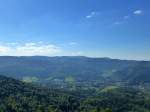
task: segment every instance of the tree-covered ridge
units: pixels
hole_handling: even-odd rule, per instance
[[[70,95],[69,94],[51,89],[42,88],[33,86],[33,85],[23,83],[20,81],[15,80],[13,79],[0,76],[0,112],[56,112],[64,112],[67,110],[65,109],[73,110],[78,104],[77,100],[75,103],[75,98],[74,98]]]
[[[102,58],[91,58],[79,56],[75,56],[54,57],[35,56],[27,57],[19,57],[5,56],[1,56],[0,59],[0,74],[4,74],[4,75],[23,80],[23,81],[28,82],[32,82],[43,83],[43,84],[51,82],[64,82],[64,84],[67,77],[72,77],[73,81],[78,83],[87,81],[90,82],[96,81],[101,82],[108,81],[109,78],[109,82],[112,81],[116,82],[119,81],[132,83],[136,83],[136,81],[144,83],[150,83],[149,71],[150,69],[150,62],[148,61],[143,61],[123,60],[116,59]]]
[[[112,87],[107,87],[102,89],[96,90],[85,90],[67,91],[51,89],[44,88],[35,86],[36,85],[27,84],[17,80],[11,79],[13,78],[8,78],[1,76],[0,77],[0,112],[149,112],[150,108],[150,96],[148,93],[142,92],[138,90],[128,88]]]

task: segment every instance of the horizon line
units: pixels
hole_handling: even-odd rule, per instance
[[[59,55],[52,56],[40,55],[30,55],[32,56],[22,55],[18,56],[12,55],[0,55],[0,57],[51,57],[49,58],[58,57],[80,57],[91,58],[95,58],[108,59],[116,60],[129,61],[150,61],[150,59],[131,59],[117,58],[109,57],[105,56],[107,57],[95,56],[91,56],[77,55],[73,56],[69,55],[61,55],[63,56]]]

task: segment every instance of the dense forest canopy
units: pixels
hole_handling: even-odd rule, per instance
[[[150,108],[150,94],[131,88],[125,88],[115,87],[117,88],[110,87],[106,87],[102,89],[97,90],[99,91],[93,90],[91,94],[91,90],[77,90],[72,92],[70,91],[66,91],[62,90],[41,88],[41,87],[30,84],[24,83],[20,81],[2,76],[0,76],[0,112],[149,112]]]

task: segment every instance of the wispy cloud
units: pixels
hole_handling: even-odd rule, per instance
[[[131,18],[132,18],[133,15],[140,15],[144,12],[141,10],[135,10],[133,13],[122,17],[123,18],[113,23],[113,25],[121,25],[122,24]]]
[[[21,55],[26,56],[38,55],[42,55],[49,56],[54,55],[61,52],[61,49],[55,45],[50,44],[46,44],[42,43],[44,44],[34,43],[25,43],[21,45],[17,44],[14,46],[13,44],[13,46],[6,43],[7,44],[0,45],[0,55],[8,55],[19,56],[23,56]]]
[[[123,22],[125,22],[131,17],[129,15],[121,17],[121,19],[114,22],[113,25],[120,25],[125,23]]]
[[[144,12],[141,10],[136,10],[132,13],[135,15],[140,15]]]
[[[17,43],[13,42],[15,43],[7,43],[7,45],[17,45]]]
[[[76,42],[70,42],[69,45],[73,46],[79,44]]]
[[[93,12],[95,11],[92,12],[88,15],[85,17],[88,19],[94,17],[94,16],[100,14],[97,12]]]

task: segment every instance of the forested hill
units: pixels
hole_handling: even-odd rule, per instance
[[[82,78],[84,78],[88,77],[93,79],[94,78],[98,78],[96,77],[102,78],[102,76],[103,72],[113,70],[125,68],[131,65],[132,64],[137,63],[133,61],[128,61],[114,60],[106,58],[98,58],[78,57],[44,57],[40,56],[26,57],[12,57],[6,56],[8,57],[3,56],[5,57],[0,57],[0,64],[1,62],[0,69],[0,73],[3,74],[17,78],[21,78],[24,76],[34,76],[42,78],[46,78],[50,76],[59,77],[63,77],[67,75],[76,76],[74,77],[82,76]]]
[[[91,58],[79,56],[71,56],[53,57],[35,56],[27,57],[23,57],[1,56],[0,59],[0,74],[27,81],[32,82],[32,81],[37,82],[45,82],[51,80],[56,81],[54,80],[59,80],[64,81],[66,77],[72,77],[76,82],[81,81],[100,81],[98,82],[104,81],[109,79],[109,81],[119,81],[133,83],[142,83],[144,82],[149,83],[150,81],[150,62],[148,61],[140,61],[124,60],[105,58]]]
[[[20,81],[12,79],[13,78],[7,78],[3,76],[0,76],[0,112],[149,112],[150,108],[150,95],[147,93],[141,92],[141,91],[128,88],[113,88],[108,87],[101,89],[97,91],[89,91],[79,90],[72,92],[57,90],[49,89],[38,87],[32,86],[34,85],[24,83]]]
[[[38,87],[32,86],[34,85],[24,83],[20,81],[11,78],[3,77],[5,76],[0,76],[0,112],[66,112],[68,111],[68,105],[70,109],[69,110],[72,111],[78,104],[77,100],[75,103],[75,98],[68,94],[63,92],[61,92],[58,90],[49,89]],[[74,103],[76,104],[73,104]]]

